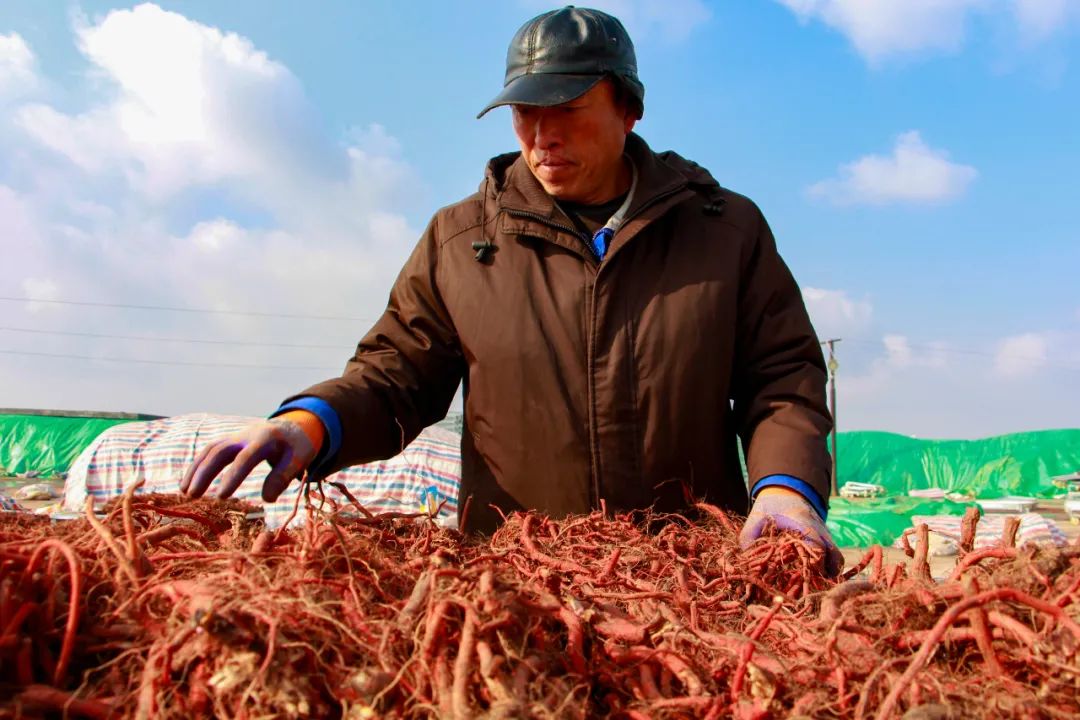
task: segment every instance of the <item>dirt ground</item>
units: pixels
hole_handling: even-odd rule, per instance
[[[1063,508],[1063,501],[1052,501],[1041,501],[1033,511],[1049,517],[1061,528],[1071,543],[1080,542],[1080,524],[1072,524],[1065,514]],[[62,490],[64,482],[50,480],[0,477],[0,492],[12,496],[19,487],[30,484],[44,482],[56,488],[58,495]],[[932,577],[939,578],[948,576],[957,561],[955,556],[948,557],[931,556],[930,561]],[[900,550],[886,547],[884,551],[886,565],[900,562],[910,564],[910,559]],[[854,564],[865,554],[867,547],[842,548],[846,566]],[[36,501],[20,502],[23,506],[32,510],[58,501]]]
[[[46,484],[55,488],[58,497],[54,500],[38,501],[18,501],[20,505],[28,509],[33,510],[59,502],[59,497],[62,492],[64,484],[62,480],[35,478],[31,479],[0,475],[0,493],[14,498],[18,489],[24,486],[35,484]]]

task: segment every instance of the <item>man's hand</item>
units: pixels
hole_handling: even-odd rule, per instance
[[[844,560],[825,524],[811,504],[797,492],[783,487],[766,487],[759,492],[740,535],[740,543],[744,548],[760,537],[770,522],[779,530],[799,533],[825,551],[825,571],[830,576],[838,575],[843,566]]]
[[[290,419],[278,418],[254,423],[227,439],[211,443],[202,449],[185,473],[180,485],[180,491],[194,498],[202,497],[216,477],[221,474],[218,498],[229,498],[260,462],[267,461],[272,467],[263,484],[262,497],[267,503],[276,500],[293,480],[311,463],[318,451],[309,434],[300,424]]]

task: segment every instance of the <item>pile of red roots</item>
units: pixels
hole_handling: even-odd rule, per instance
[[[0,521],[0,717],[493,718],[921,718],[980,717],[1075,718],[1080,707],[1080,549],[1015,548],[1011,538],[994,548],[971,550],[976,517],[969,518],[957,568],[947,580],[930,578],[925,527],[919,530],[910,565],[883,565],[879,546],[837,580],[821,576],[822,553],[793,534],[771,535],[744,551],[737,544],[738,523],[712,506],[700,505],[688,516],[629,515],[610,518],[598,513],[555,521],[535,514],[513,514],[493,537],[478,541],[437,526],[425,517],[372,516],[359,507],[337,507],[312,490],[304,526],[292,532],[269,532],[239,503],[129,493],[97,515],[65,523],[9,512]]]

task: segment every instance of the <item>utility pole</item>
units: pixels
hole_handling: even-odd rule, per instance
[[[829,356],[827,365],[829,373],[829,404],[833,422],[831,434],[832,475],[831,486],[831,494],[836,497],[839,487],[837,472],[838,464],[837,437],[836,373],[839,366],[835,356],[835,344],[841,341],[841,338],[834,338],[823,341],[822,344],[828,346]]]

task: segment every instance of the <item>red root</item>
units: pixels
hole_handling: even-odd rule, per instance
[[[961,553],[970,553],[974,548],[977,525],[980,518],[980,509],[976,506],[966,508],[961,524],[961,531],[959,547]]]
[[[68,563],[71,583],[68,614],[60,657],[57,663],[53,679],[54,685],[61,685],[72,655],[75,639],[75,635],[79,622],[79,603],[82,598],[81,593],[82,579],[80,562],[71,547],[61,541],[53,539],[46,539],[39,544],[27,565],[26,577],[32,576],[47,550],[51,548],[58,550]]]
[[[234,717],[631,717],[765,720],[778,717],[893,718],[916,706],[945,705],[955,716],[1068,716],[1075,703],[1076,658],[1080,648],[1080,547],[1052,550],[1000,547],[965,553],[950,581],[929,582],[927,528],[919,527],[909,576],[875,547],[839,581],[821,576],[821,550],[801,537],[770,530],[745,550],[738,545],[738,521],[712,506],[699,506],[700,521],[648,512],[610,516],[599,512],[557,520],[518,511],[489,538],[470,537],[409,513],[350,517],[314,483],[303,493],[305,525],[273,534],[236,504],[133,494],[112,504],[109,516],[56,523],[11,513],[0,515],[0,664],[8,670],[9,693],[0,702],[0,718],[53,716]],[[171,522],[175,514],[202,518]]]
[[[893,685],[892,689],[880,707],[876,716],[877,720],[885,720],[890,717],[899,699],[918,672],[923,668],[940,641],[946,629],[964,613],[973,608],[982,606],[994,600],[1007,600],[1019,603],[1052,616],[1080,641],[1080,625],[1066,615],[1062,609],[1041,599],[1033,597],[1014,588],[996,588],[965,599],[950,607],[942,616],[931,630],[919,651],[899,680]]]
[[[931,573],[928,560],[929,544],[929,527],[925,524],[919,524],[916,530],[917,539],[913,565],[915,577],[921,580],[927,581],[931,579]]]
[[[1011,559],[1017,557],[1018,552],[1016,548],[1012,547],[1002,547],[989,547],[976,551],[970,552],[960,559],[950,576],[950,580],[954,581],[959,579],[964,573],[969,568],[983,560],[990,558],[1003,559]]]
[[[111,705],[97,700],[76,698],[72,694],[54,687],[33,684],[26,687],[20,692],[18,697],[20,702],[32,709],[62,713],[67,717],[88,718],[92,720],[105,720],[112,716],[113,709]]]

